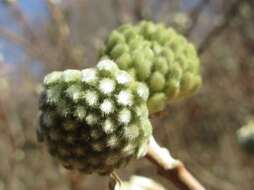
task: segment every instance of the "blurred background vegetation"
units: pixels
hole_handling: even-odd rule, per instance
[[[71,68],[81,69],[95,65],[97,56],[96,52],[103,42],[107,34],[122,23],[131,22],[136,22],[143,19],[161,22],[173,27],[187,37],[196,46],[200,56],[202,65],[203,85],[198,94],[182,102],[169,105],[165,113],[158,118],[153,118],[154,136],[163,145],[170,149],[172,154],[183,161],[194,175],[210,190],[254,190],[254,157],[243,151],[238,145],[235,133],[254,112],[254,0],[98,0],[0,0],[0,190],[60,190],[107,189],[107,178],[94,175],[86,176],[67,172],[49,157],[45,148],[36,141],[35,129],[38,124],[38,94],[43,76],[50,71]],[[124,168],[119,171],[122,178],[127,179],[133,174],[143,175],[154,178],[171,190],[176,189],[158,176],[155,169],[149,162],[143,160],[132,162],[128,168]]]

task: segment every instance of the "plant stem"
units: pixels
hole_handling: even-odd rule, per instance
[[[147,159],[154,163],[158,167],[159,171],[159,173],[169,180],[174,183],[177,188],[181,190],[205,190],[205,189],[190,173],[185,167],[183,163],[181,161],[177,160],[172,157],[167,149],[159,146],[153,137],[150,140],[150,142],[148,152],[146,156]]]

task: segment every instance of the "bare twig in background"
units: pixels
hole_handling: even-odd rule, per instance
[[[40,52],[37,48],[36,46],[31,45],[29,41],[22,37],[18,35],[13,32],[10,31],[3,28],[0,28],[0,36],[3,38],[5,38],[11,42],[21,46],[26,49],[26,53],[27,52],[29,56],[34,57],[35,57],[39,56]]]
[[[29,19],[21,9],[17,1],[12,1],[9,5],[8,3],[9,9],[10,11],[18,25],[22,30],[24,38],[25,39],[27,39],[27,45],[23,44],[29,55],[29,56],[38,58],[43,60],[48,61],[50,60],[48,52],[46,53],[45,47],[44,49],[42,46],[43,42],[32,28],[29,23]],[[23,45],[22,44],[18,44],[21,45]],[[29,46],[28,44],[29,42]]]
[[[191,25],[185,33],[185,35],[189,37],[193,30],[196,26],[199,18],[201,14],[205,7],[209,4],[210,0],[201,0],[193,9],[189,14],[189,16],[191,19]]]
[[[123,21],[121,7],[119,0],[112,0],[111,2],[112,10],[116,11],[115,12],[116,24],[119,25],[123,23]]]
[[[32,58],[39,59],[48,63],[52,62],[52,57],[48,56],[51,54],[48,52],[46,54],[46,49],[39,48],[37,45],[32,43],[28,40],[20,36],[13,32],[0,27],[0,37],[4,38],[10,42],[20,46],[24,49],[28,56],[29,56]]]
[[[128,1],[124,0],[113,0],[111,1],[112,5],[112,6],[115,12],[117,25],[120,25],[127,22],[131,20],[131,11],[129,6]]]
[[[205,189],[189,172],[185,167],[183,163],[171,157],[168,150],[165,148],[160,147],[154,139],[153,136],[150,140],[150,142],[148,152],[146,156],[150,161],[157,165],[158,169],[159,169],[159,173],[169,180],[173,182],[179,190],[205,190]]]
[[[144,19],[144,15],[143,10],[145,6],[145,0],[135,0],[134,10],[134,14],[133,15],[135,16],[135,20],[138,21],[142,20]]]
[[[135,0],[134,2],[133,9],[131,9],[129,1],[123,0],[112,0],[112,6],[115,11],[116,11],[116,15],[117,25],[132,21],[139,21],[145,19],[144,9],[145,7],[145,0]]]
[[[24,32],[25,35],[34,43],[35,41],[38,42],[37,38],[34,32],[31,28],[29,24],[29,22],[26,16],[22,10],[20,8],[16,1],[14,1],[9,5],[10,7],[9,9],[20,27],[21,27]]]
[[[8,140],[11,149],[9,153],[9,155],[7,155],[8,165],[6,173],[6,189],[12,189],[13,184],[13,180],[12,176],[13,176],[16,170],[16,166],[17,162],[16,157],[17,150],[24,144],[25,140],[25,135],[23,132],[22,128],[23,126],[18,114],[17,110],[17,106],[14,101],[11,101],[6,107],[6,101],[8,101],[8,97],[12,96],[11,90],[9,86],[11,84],[7,83],[6,87],[1,86],[1,92],[3,93],[1,97],[0,98],[0,111],[5,121],[6,126],[5,127],[1,132],[2,133],[7,137],[9,141]],[[14,73],[10,72],[6,72],[8,73],[0,73],[3,75],[11,75]],[[0,123],[2,122],[2,118],[0,118]],[[4,76],[0,76],[0,78],[2,77]]]
[[[58,37],[57,35],[58,41],[58,43],[67,43],[67,41],[69,41],[70,34],[70,30],[68,25],[65,20],[63,13],[56,5],[52,0],[47,0],[49,9],[50,11],[51,18],[52,18],[54,23],[59,31],[58,32]]]
[[[52,0],[47,0],[48,5],[51,18],[54,26],[53,28],[54,32],[52,37],[55,43],[53,44],[57,46],[59,57],[58,63],[61,63],[61,67],[65,68],[65,64],[75,68],[79,65],[80,57],[77,57],[77,55],[75,51],[75,50],[79,49],[76,47],[71,45],[70,40],[70,28],[68,24],[65,19],[63,12]],[[82,51],[84,50],[79,50]]]
[[[246,0],[235,0],[235,2],[230,6],[229,10],[225,13],[223,21],[208,33],[208,34],[199,46],[198,51],[199,54],[201,54],[210,46],[212,41],[229,26],[232,20],[237,16],[238,10],[240,6]]]

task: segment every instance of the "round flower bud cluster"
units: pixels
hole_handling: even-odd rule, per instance
[[[110,173],[115,169],[127,163],[130,159],[142,157],[146,154],[149,139],[152,132],[152,128],[148,116],[148,110],[146,104],[149,93],[148,89],[144,84],[137,82],[125,71],[121,71],[115,63],[109,60],[103,60],[98,63],[97,67],[85,69],[81,71],[77,70],[66,70],[62,72],[53,72],[47,75],[44,79],[44,88],[40,98],[40,108],[41,112],[40,119],[40,126],[37,131],[39,139],[46,142],[49,150],[50,154],[61,162],[63,166],[69,169],[75,169],[87,173],[95,172],[103,175]]]
[[[248,122],[248,124],[242,127],[237,131],[237,135],[238,141],[242,147],[248,151],[248,152],[253,153],[254,153],[254,120],[252,120]]]
[[[127,24],[120,27],[112,32],[108,37],[103,48],[100,53],[100,57],[107,57],[115,61],[119,66],[119,68],[125,70],[133,76],[137,80],[145,83],[149,87],[150,95],[148,101],[149,112],[152,113],[163,110],[169,101],[175,101],[180,98],[192,95],[201,85],[200,64],[196,51],[192,44],[187,41],[184,37],[177,33],[171,28],[167,28],[161,24],[155,24],[151,22],[143,21],[136,25]]]

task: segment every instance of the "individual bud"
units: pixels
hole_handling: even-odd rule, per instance
[[[61,97],[60,98],[61,94],[61,86],[53,86],[53,87],[45,91],[46,95],[47,100],[46,98],[46,100],[49,104],[53,104],[58,102]]]
[[[152,128],[148,116],[148,109],[146,103],[149,93],[148,89],[145,85],[134,80],[127,72],[120,70],[114,62],[109,60],[103,60],[98,63],[97,68],[90,68],[82,71],[72,70],[50,74],[45,77],[44,84],[44,88],[40,100],[40,126],[37,131],[39,141],[44,141],[48,148],[50,154],[64,166],[68,169],[74,169],[86,173],[98,173],[102,175],[109,174],[115,169],[126,164],[132,159],[139,158],[145,155],[148,148],[148,143],[149,139],[152,134]],[[56,75],[62,77],[55,77]]]
[[[126,53],[123,54],[119,57],[116,59],[119,67],[121,69],[126,70],[131,66],[132,60],[130,59],[132,59],[130,55]]]
[[[164,25],[160,24],[158,24],[156,28],[156,30],[153,34],[151,38],[151,40],[159,42],[161,44],[165,44],[167,41],[166,37],[167,39],[166,29]]]
[[[92,107],[96,107],[98,104],[98,95],[97,91],[91,90],[86,90],[84,93],[83,91],[84,95],[85,102],[88,106]]]
[[[171,98],[172,96],[172,98],[176,96],[177,96],[178,93],[180,89],[180,85],[178,80],[172,79],[168,79],[170,80],[166,81],[166,92],[167,96]]]
[[[100,106],[100,108],[101,112],[105,114],[106,115],[107,115],[114,112],[114,108],[115,110],[113,103],[110,99],[107,99],[103,100],[103,101]]]
[[[66,94],[69,98],[74,99],[72,100],[76,103],[82,99],[83,99],[84,95],[85,94],[81,93],[81,89],[79,85],[72,85],[66,89]],[[59,89],[59,94],[60,96],[61,91]],[[59,98],[61,97],[57,97]]]
[[[77,70],[75,70],[67,69],[69,70],[65,70],[62,74],[63,78],[63,81],[68,83],[71,82],[79,82],[81,80],[82,74],[81,76],[81,71]]]
[[[99,82],[99,89],[101,93],[107,95],[112,93],[115,89],[115,81],[109,78],[104,78],[100,81]]]
[[[144,22],[142,23],[141,24],[141,31],[145,38],[150,39],[151,39],[151,38],[154,33],[156,29],[155,25],[151,22]]]
[[[171,49],[170,49],[166,47],[164,47],[161,53],[162,57],[164,57],[167,61],[170,67],[170,64],[171,66],[173,62],[174,64],[175,56],[176,56]]]
[[[154,68],[155,66],[155,70],[163,74],[163,75],[167,74],[169,66],[166,59],[162,57],[158,57],[155,61]]]
[[[117,31],[113,31],[109,37],[107,41],[107,45],[108,43],[109,47],[111,47],[110,49],[116,44],[120,42],[121,43],[125,41],[124,36],[120,33]]]
[[[96,69],[92,68],[88,68],[90,69],[86,69],[82,70],[82,82],[84,82],[88,84],[96,84],[97,80],[97,74]]]
[[[144,101],[147,101],[149,96],[149,91],[147,87],[148,86],[142,83],[138,83],[136,86],[136,93],[137,97]]]
[[[184,92],[192,91],[191,90],[194,85],[195,81],[195,75],[194,75],[191,73],[185,73],[182,78],[181,81],[181,85],[180,83],[181,87],[181,91]]]
[[[99,62],[96,67],[97,67],[97,72],[100,76],[109,77],[107,78],[113,77],[114,77],[114,76],[118,69],[118,65],[117,67],[116,65],[113,61],[109,60],[106,58],[107,59],[103,59],[100,61]]]
[[[123,90],[119,92],[116,96],[116,100],[119,105],[124,106],[132,106],[133,104],[133,96],[131,92],[127,90]]]
[[[74,115],[79,121],[84,121],[84,120],[86,116],[87,111],[86,108],[85,108],[82,106],[78,106],[75,108]]]
[[[130,29],[129,30],[123,31],[123,33],[127,41],[127,43],[133,39],[134,39],[138,38],[138,34],[134,31]]]
[[[174,79],[180,81],[182,77],[183,73],[183,71],[180,65],[176,64],[171,64],[173,65],[169,65],[169,67],[167,75],[166,74],[167,79]]]
[[[149,84],[151,92],[157,92],[162,91],[165,85],[165,77],[159,72],[154,72],[153,74],[152,72],[150,79]]]
[[[127,52],[128,52],[128,46],[124,44],[117,44],[112,50],[110,54],[111,56],[114,60],[118,59],[121,55]]]
[[[47,75],[44,79],[44,84],[47,86],[56,84],[61,82],[62,80],[62,72],[56,71],[54,72],[53,72]]]
[[[154,95],[149,98],[148,103],[147,102],[148,108],[149,110],[153,110],[153,112],[157,112],[163,109],[165,105],[166,99],[166,95],[163,93],[155,93]]]

